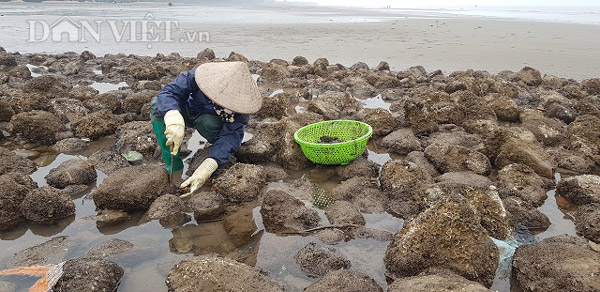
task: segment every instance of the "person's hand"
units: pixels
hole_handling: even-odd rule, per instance
[[[202,163],[194,172],[191,177],[190,177],[180,185],[180,188],[185,188],[190,187],[190,191],[187,193],[181,196],[183,198],[188,197],[201,187],[210,177],[214,173],[218,167],[217,162],[211,158],[206,158]]]
[[[183,117],[178,110],[170,110],[165,114],[164,119],[166,129],[164,133],[167,139],[166,145],[171,146],[172,155],[176,155],[183,140],[185,133],[185,123]]]

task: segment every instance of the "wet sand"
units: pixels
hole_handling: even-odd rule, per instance
[[[359,61],[375,66],[381,61],[387,61],[393,70],[400,70],[420,64],[430,71],[441,68],[445,73],[471,68],[485,70],[496,73],[502,70],[517,71],[525,66],[535,67],[543,73],[580,80],[595,77],[600,66],[600,55],[596,52],[600,44],[600,25],[593,25],[537,22],[455,15],[437,11],[420,10],[392,11],[369,9],[308,7],[233,7],[177,6],[168,8],[162,5],[143,3],[123,5],[91,4],[18,4],[0,4],[3,15],[0,20],[1,45],[9,51],[62,53],[67,49],[78,52],[89,50],[96,54],[119,53],[149,55],[176,52],[184,56],[193,56],[206,47],[212,48],[218,56],[226,56],[232,51],[239,52],[252,59],[267,61],[273,58],[291,59],[297,55],[303,55],[311,61],[324,56],[334,63],[340,63],[347,66]],[[178,21],[179,29],[173,32],[173,39],[180,40],[188,32],[208,33],[208,42],[116,42],[106,27],[102,28],[100,44],[94,41],[86,43],[74,42],[58,44],[48,41],[37,43],[26,42],[29,36],[27,20],[42,20],[55,21],[65,14],[75,20],[142,20],[149,12],[156,21],[170,20]]]

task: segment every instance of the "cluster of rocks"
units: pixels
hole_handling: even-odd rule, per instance
[[[8,149],[0,147],[0,154],[5,158],[0,170],[0,230],[10,229],[27,220],[34,223],[47,225],[55,223],[63,219],[72,217],[75,213],[75,206],[73,199],[82,195],[87,190],[96,183],[97,173],[93,163],[80,159],[66,160],[48,173],[45,177],[48,186],[41,187],[29,176],[37,169],[32,161]]]
[[[0,175],[0,230],[5,230],[10,229],[27,220],[39,224],[52,224],[59,220],[75,215],[75,205],[68,194],[59,189],[49,186],[38,188],[38,184],[33,181],[27,172],[19,172],[13,170]],[[18,157],[16,154],[12,154],[14,159]],[[10,150],[2,149],[2,151],[12,152]],[[26,168],[30,170],[34,168]]]
[[[175,54],[149,57],[118,54],[97,57],[88,52],[56,55],[1,53],[0,88],[0,126],[4,137],[23,139],[39,144],[51,145],[60,153],[78,153],[87,147],[79,138],[98,139],[108,135],[117,136],[112,148],[93,153],[86,161],[66,161],[45,178],[51,187],[37,188],[26,176],[36,168],[28,159],[16,157],[10,150],[0,148],[0,180],[4,180],[0,218],[10,225],[24,217],[33,221],[68,213],[68,201],[60,192],[96,182],[95,169],[109,174],[92,195],[96,205],[108,222],[121,222],[128,211],[146,210],[143,220],[156,220],[171,228],[190,221],[192,212],[197,222],[223,217],[235,246],[243,246],[255,231],[251,210],[240,205],[253,202],[259,205],[266,232],[313,236],[314,242],[299,250],[295,258],[302,271],[320,279],[305,290],[310,291],[382,291],[381,287],[366,275],[351,270],[353,264],[335,251],[332,245],[355,237],[390,241],[384,260],[391,291],[427,291],[432,285],[451,290],[486,291],[492,285],[500,253],[490,237],[506,240],[516,226],[545,231],[551,222],[538,208],[547,200],[546,192],[553,187],[556,169],[576,175],[558,182],[557,194],[580,206],[575,215],[578,233],[593,241],[599,242],[600,193],[598,172],[600,163],[600,79],[578,81],[547,75],[527,66],[518,72],[457,71],[445,76],[440,70],[428,72],[421,66],[393,72],[385,61],[374,69],[361,62],[347,68],[321,57],[312,63],[299,55],[290,62],[276,58],[268,62],[250,60],[237,53],[220,59],[208,48],[192,59]],[[254,135],[232,158],[232,166],[219,171],[203,191],[184,201],[178,197],[163,167],[147,165],[132,166],[120,155],[133,150],[149,157],[159,152],[149,121],[149,99],[176,76],[203,62],[245,61],[253,74],[258,74],[259,88],[264,97],[262,109],[251,120],[246,130]],[[391,159],[379,166],[364,155],[348,165],[320,170],[321,180],[337,179],[341,181],[328,193],[333,201],[322,219],[310,202],[319,192],[307,178],[283,182],[288,170],[308,170],[312,165],[294,140],[293,133],[304,125],[331,119],[353,119],[370,123],[374,132],[368,148],[391,153]],[[547,240],[537,245],[519,248],[514,258],[517,283],[527,291],[549,290],[541,281],[594,291],[597,275],[584,274],[586,269],[597,267],[597,255],[576,238]],[[189,291],[193,286],[235,290],[241,285],[267,291],[282,291],[282,287],[249,266],[214,255],[190,258],[173,267],[167,279],[168,291]],[[383,212],[405,219],[405,226],[396,234],[367,228],[363,214]],[[100,94],[89,83],[127,81],[127,87]],[[533,267],[527,248],[548,256],[547,273]],[[592,258],[584,265],[562,259],[549,260],[563,249],[573,250],[573,258]],[[389,108],[366,109],[363,99],[379,95]],[[38,199],[56,198],[52,213],[34,206]],[[47,74],[33,78],[25,64],[44,66]],[[553,280],[557,265],[571,270]],[[197,165],[205,153],[197,152],[189,165]],[[281,92],[272,92],[273,84],[285,89]],[[94,68],[101,68],[102,75],[94,74]],[[241,220],[252,223],[237,226]]]
[[[489,238],[506,239],[517,226],[540,231],[547,229],[551,221],[538,209],[547,198],[546,192],[554,186],[554,172],[582,174],[597,173],[600,160],[597,133],[591,131],[591,123],[600,117],[599,82],[596,78],[580,82],[540,74],[536,69],[526,68],[517,73],[505,71],[495,75],[482,71],[455,72],[447,76],[438,71],[429,73],[418,67],[401,72],[391,72],[383,65],[372,71],[362,65],[347,69],[319,59],[312,65],[298,57],[291,63],[275,59],[256,71],[260,75],[259,82],[279,82],[289,90],[271,97],[265,96],[265,107],[249,128],[255,135],[236,155],[238,161],[248,163],[276,162],[286,169],[304,169],[309,165],[290,143],[293,132],[301,126],[321,120],[344,118],[361,120],[373,125],[375,149],[387,149],[394,157],[381,167],[362,157],[347,166],[336,168],[331,175],[343,180],[330,193],[337,202],[326,211],[327,219],[335,227],[313,233],[323,244],[332,244],[364,232],[364,217],[360,214],[385,211],[408,220],[389,246],[385,258],[387,276],[395,282],[389,287],[402,292],[403,287],[426,290],[433,285],[451,290],[460,287],[474,291],[487,291],[492,284],[498,263],[498,248]],[[270,183],[259,194],[262,203],[261,212],[266,230],[277,233],[302,232],[319,226],[319,217],[305,202],[314,190],[300,182],[292,182],[292,191],[278,183]],[[590,198],[599,193],[591,183],[577,187],[568,184],[569,195],[560,191],[560,186],[572,180],[566,179],[559,183],[558,194],[568,199],[585,195],[575,216],[579,234],[598,242],[597,202]],[[333,271],[352,267],[328,248],[317,249],[312,245],[301,249],[295,259],[308,274],[328,277],[331,271],[323,267],[334,266]],[[380,93],[383,99],[391,104],[390,109],[364,109],[356,98],[370,97]],[[569,275],[586,278],[583,289],[593,289],[594,277],[573,269]],[[306,107],[307,111],[293,112],[298,105]],[[254,200],[257,189],[246,189]],[[245,173],[232,174],[231,178],[242,179]],[[224,198],[237,199],[229,194],[221,194]],[[323,260],[312,263],[313,258]]]
[[[49,289],[59,291],[116,291],[124,272],[123,268],[117,263],[128,264],[127,260],[137,261],[141,258],[148,258],[147,254],[154,254],[146,249],[135,246],[129,241],[118,239],[113,239],[102,242],[90,248],[88,252],[82,256],[75,257],[76,246],[79,239],[65,236],[59,236],[42,243],[17,252],[10,260],[9,265],[25,267],[30,266],[46,266],[50,268],[47,274],[45,283],[52,285]]]
[[[73,154],[83,151],[87,146],[79,138],[95,140],[108,135],[116,135],[117,139],[111,150],[119,154],[135,151],[149,157],[153,156],[157,146],[151,124],[144,122],[149,120],[150,101],[162,86],[181,72],[188,70],[195,64],[181,64],[166,71],[160,70],[161,74],[149,73],[146,77],[165,78],[161,81],[155,80],[134,81],[129,78],[142,77],[129,71],[126,73],[114,65],[122,56],[99,58],[87,51],[80,54],[69,53],[58,55],[48,55],[40,54],[26,55],[2,53],[2,60],[8,60],[0,71],[0,122],[5,123],[2,127],[3,138],[14,136],[39,145],[53,145],[57,152]],[[108,73],[106,68],[111,68],[129,76],[126,80],[131,83],[129,87],[102,93],[90,85],[95,82],[106,83],[123,82],[122,76]],[[32,77],[27,64],[38,66],[37,71],[46,68],[41,76]],[[98,67],[102,67],[104,74],[99,75],[93,72]],[[139,65],[128,64],[135,67]]]
[[[600,176],[594,175],[578,175],[561,180],[557,185],[557,193],[578,206],[578,208],[574,215],[574,219],[578,233],[586,238],[600,244]]]

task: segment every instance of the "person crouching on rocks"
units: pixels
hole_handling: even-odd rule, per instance
[[[249,115],[258,111],[262,104],[262,98],[246,64],[242,62],[216,62],[203,64],[185,73],[181,74],[172,82],[165,86],[151,102],[150,116],[155,134],[162,152],[162,158],[166,165],[167,171],[178,171],[183,169],[183,163],[179,155],[179,150],[183,140],[186,126],[195,128],[208,142],[213,143],[208,156],[189,178],[181,184],[180,188],[190,187],[190,194],[196,191],[207,181],[218,166],[228,162],[231,154],[239,150],[244,134],[245,128],[249,120]],[[171,154],[175,156],[171,166]]]

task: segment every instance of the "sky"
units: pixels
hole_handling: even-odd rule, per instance
[[[312,2],[327,6],[345,6],[368,7],[383,7],[389,5],[393,8],[438,7],[469,6],[551,6],[600,6],[600,0],[422,0],[418,1],[408,0],[276,0],[276,1],[299,2]]]

